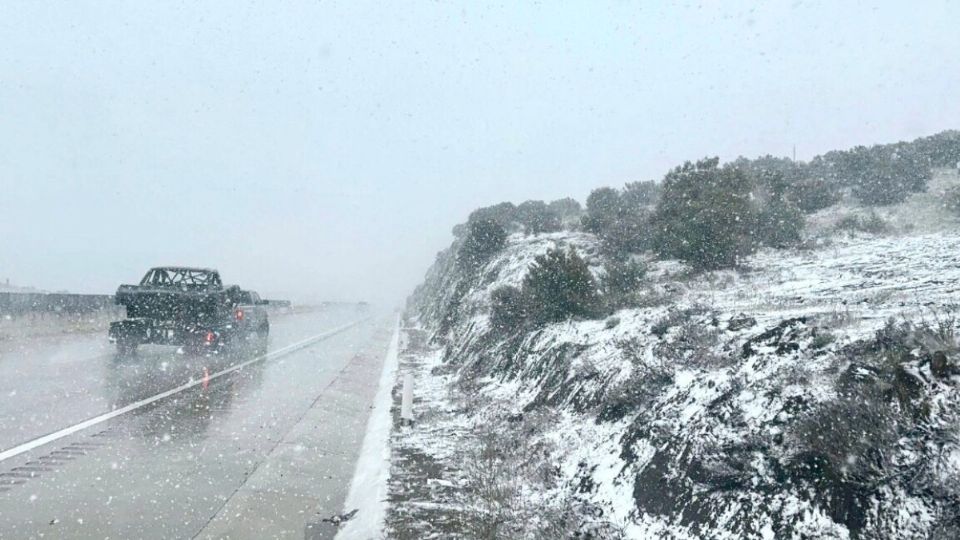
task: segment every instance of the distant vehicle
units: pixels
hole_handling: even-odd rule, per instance
[[[266,300],[262,300],[257,293],[234,286],[224,287],[218,271],[213,269],[181,267],[157,267],[148,271],[138,285],[120,285],[115,296],[115,303],[126,308],[126,319],[110,323],[109,337],[116,345],[120,354],[129,354],[142,344],[176,345],[184,347],[193,352],[218,352],[227,345],[248,343],[252,340],[263,346],[269,331],[269,319],[265,308]]]

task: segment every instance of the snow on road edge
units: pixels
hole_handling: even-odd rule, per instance
[[[400,322],[398,315],[391,341],[385,358],[372,413],[369,417],[361,451],[344,505],[344,513],[358,510],[355,517],[349,521],[339,531],[335,538],[340,539],[379,539],[382,535],[386,511],[387,485],[390,469],[390,454],[389,439],[391,424],[392,389],[398,365],[399,350]]]

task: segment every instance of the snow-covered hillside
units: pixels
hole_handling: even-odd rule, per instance
[[[556,245],[575,247],[598,276],[603,272],[596,238],[580,231],[509,237],[508,246],[474,277],[460,275],[450,250],[440,257],[409,306],[404,367],[417,375],[418,424],[394,433],[391,527],[394,535],[476,536],[478,526],[498,537],[547,537],[577,533],[591,537],[670,538],[955,538],[960,530],[960,432],[956,367],[960,261],[960,226],[947,215],[934,226],[898,227],[902,233],[886,236],[836,234],[802,250],[765,250],[751,257],[743,269],[696,274],[673,261],[651,261],[637,305],[602,319],[556,323],[508,338],[490,330],[490,293],[499,286],[519,284],[535,256]],[[888,212],[905,216],[914,199]]]

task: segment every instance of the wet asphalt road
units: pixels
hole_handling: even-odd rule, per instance
[[[239,364],[255,360],[244,367],[0,461],[0,538],[325,538],[333,531],[321,519],[342,511],[392,329],[389,318],[342,307],[313,313],[273,317],[268,350],[275,351],[359,320],[363,321],[300,349],[257,361],[258,353],[241,352],[208,357],[186,355],[168,347],[143,347],[134,357],[118,357],[102,335],[29,342],[0,352],[0,454],[41,437],[124,407]]]

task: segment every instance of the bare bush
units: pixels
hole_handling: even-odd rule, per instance
[[[557,420],[550,409],[539,412],[528,412],[522,415],[499,414],[495,421],[482,422],[476,429],[476,445],[465,457],[462,468],[464,485],[462,504],[465,510],[461,525],[463,534],[469,538],[486,539],[520,538],[533,540],[577,537],[579,532],[596,526],[595,521],[574,498],[572,490],[558,484],[558,474],[552,459],[556,449],[541,440],[540,435]]]
[[[696,308],[671,313],[653,325],[651,331],[661,339],[654,349],[654,355],[670,364],[701,368],[709,368],[725,365],[732,361],[732,357],[722,353],[719,325],[716,317],[703,308]]]
[[[624,358],[630,366],[630,374],[619,383],[606,390],[601,403],[598,418],[602,421],[617,420],[642,407],[656,396],[659,392],[673,381],[674,369],[672,365],[662,359],[649,357],[645,352],[645,348],[638,338],[629,338],[617,343]]]
[[[938,350],[953,353],[960,349],[960,344],[958,344],[957,327],[957,317],[952,312],[941,313],[932,309],[930,321],[926,317],[922,318],[916,333],[918,339],[924,347],[934,351]]]
[[[854,344],[843,349],[850,363],[837,379],[834,389],[836,397],[814,406],[790,431],[792,455],[787,468],[794,482],[811,487],[810,495],[835,521],[844,525],[856,536],[870,526],[870,508],[881,490],[893,481],[903,488],[926,494],[937,493],[940,500],[958,500],[955,488],[945,486],[955,482],[955,475],[943,474],[955,468],[943,460],[957,449],[957,434],[944,431],[941,424],[931,422],[931,383],[921,372],[921,366],[933,356],[958,349],[952,317],[938,317],[935,322],[890,321],[869,340]],[[908,438],[917,440],[905,457],[903,445]]]
[[[820,350],[824,349],[836,341],[836,336],[830,332],[821,329],[817,329],[813,336],[810,347],[815,350]]]
[[[871,387],[823,404],[799,425],[796,434],[801,442],[798,447],[805,449],[800,460],[805,461],[801,466],[815,469],[824,479],[868,487],[891,473],[894,454],[892,450],[895,445],[904,421],[898,410],[890,405],[876,389]]]
[[[859,320],[859,316],[851,310],[849,304],[843,303],[834,306],[830,312],[818,316],[819,325],[825,328],[836,330],[842,328],[847,327]]]
[[[834,225],[835,230],[851,233],[858,232],[880,235],[890,233],[893,227],[874,211],[871,211],[864,216],[851,215],[843,218]]]
[[[696,305],[683,310],[674,308],[669,309],[666,315],[655,322],[651,327],[651,333],[658,338],[663,338],[671,328],[675,327],[688,321],[693,317],[707,312],[706,308],[700,305]]]

